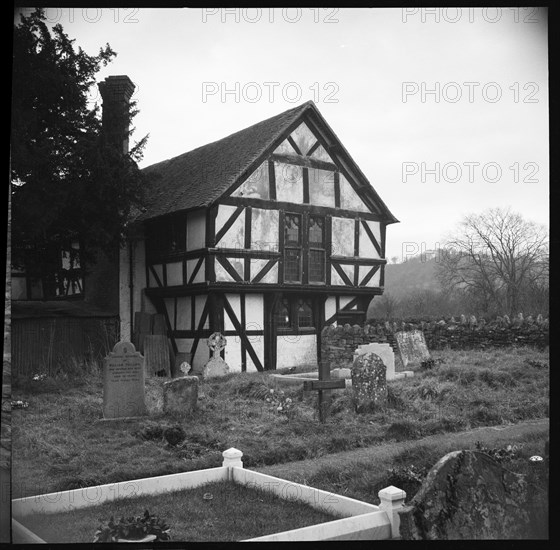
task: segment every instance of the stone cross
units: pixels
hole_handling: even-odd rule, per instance
[[[215,357],[220,355],[221,351],[226,347],[227,341],[225,337],[219,332],[214,332],[208,339],[207,344],[212,354],[211,358],[215,358]]]
[[[226,347],[227,343],[226,339],[220,332],[214,332],[208,339],[207,344],[211,352],[211,357],[204,367],[203,370],[203,378],[209,378],[223,376],[229,373],[229,367],[220,355],[221,351]]]
[[[330,379],[330,367],[328,363],[321,362],[319,369],[319,380],[304,381],[303,387],[304,391],[318,391],[318,404],[319,420],[323,423],[328,415],[330,390],[335,389],[341,389],[345,388],[345,379]]]

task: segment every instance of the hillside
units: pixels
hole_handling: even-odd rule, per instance
[[[440,291],[440,285],[436,278],[436,270],[438,265],[435,258],[427,258],[423,256],[417,256],[402,263],[392,264],[387,264],[385,268],[385,292],[390,294],[399,299],[411,291],[418,290],[429,290]]]

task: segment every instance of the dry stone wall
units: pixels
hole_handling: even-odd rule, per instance
[[[328,326],[323,329],[321,337],[321,358],[330,364],[331,368],[351,366],[356,348],[360,345],[376,342],[381,343],[389,343],[397,354],[397,350],[394,333],[400,331],[422,330],[429,350],[449,349],[482,349],[494,347],[523,346],[531,346],[542,349],[549,345],[549,320],[540,316],[536,319],[519,316],[512,320],[506,316],[487,322],[483,319],[478,320],[473,317],[468,318],[462,316],[458,321],[454,319],[435,321],[413,320],[389,322],[385,321],[371,321],[363,326],[358,325]]]

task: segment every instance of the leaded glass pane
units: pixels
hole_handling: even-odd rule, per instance
[[[301,216],[294,214],[286,214],[285,219],[285,246],[299,246],[301,243]]]
[[[308,300],[299,300],[297,310],[297,320],[299,328],[310,327],[314,327],[312,308]]]
[[[309,250],[309,282],[325,282],[325,252],[322,250]]]
[[[284,270],[284,277],[286,281],[298,282],[301,281],[301,251],[297,249],[285,249]]]

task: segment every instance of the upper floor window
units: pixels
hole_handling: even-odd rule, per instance
[[[147,224],[146,234],[147,236],[146,240],[147,254],[150,257],[167,255],[177,253],[181,253],[186,251],[186,221],[185,216],[173,216],[152,221]]]
[[[284,219],[284,281],[291,283],[325,283],[325,263],[326,259],[325,240],[325,218],[321,216],[303,214],[286,213]]]
[[[308,229],[308,240],[309,244],[308,259],[308,272],[309,282],[325,282],[325,221],[323,217],[313,216],[309,216]]]
[[[284,239],[284,280],[290,282],[301,282],[302,278],[302,218],[301,214],[285,214]]]

